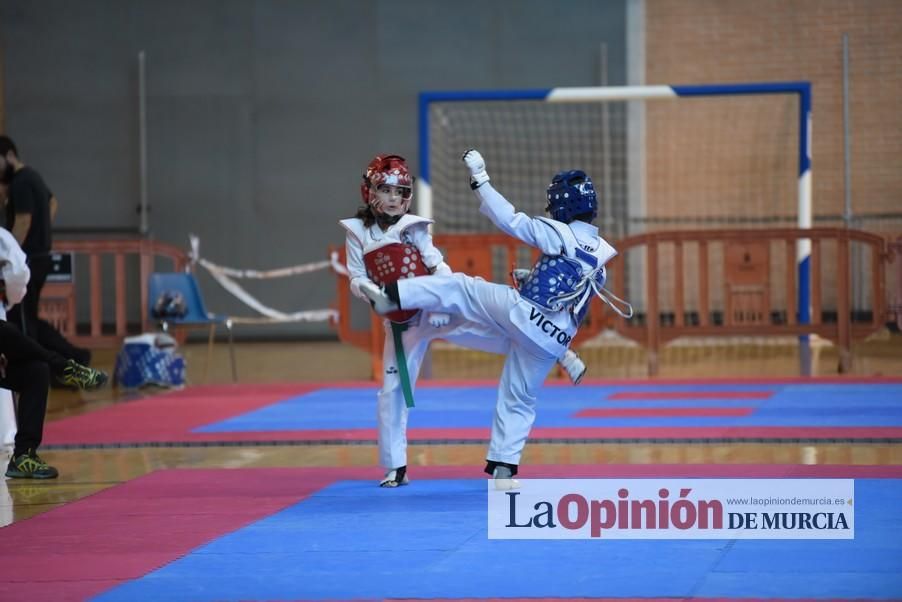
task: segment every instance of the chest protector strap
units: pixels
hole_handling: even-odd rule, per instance
[[[580,317],[584,314],[586,305],[592,297],[596,296],[612,308],[615,313],[629,320],[634,314],[631,304],[604,288],[606,276],[605,264],[616,255],[616,250],[602,238],[598,236],[599,246],[591,251],[582,248],[572,230],[567,224],[544,217],[539,217],[545,224],[554,229],[561,239],[563,256],[584,266],[582,278],[575,284],[572,290],[556,296],[552,301],[570,306],[573,314]]]

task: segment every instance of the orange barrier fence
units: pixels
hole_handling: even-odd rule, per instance
[[[363,302],[352,298],[349,286],[349,277],[337,273],[336,307],[339,315],[337,321],[332,322],[333,326],[337,329],[339,338],[342,342],[350,344],[369,353],[371,358],[371,374],[373,379],[381,382],[382,372],[382,351],[384,339],[384,331],[382,325],[382,319],[373,312],[366,310],[366,318],[357,320],[367,324],[366,329],[355,326],[353,316],[360,313],[351,311],[354,307],[363,308]],[[345,248],[329,249],[338,253],[338,261],[343,265],[347,264]]]
[[[814,333],[837,343],[843,368],[851,363],[850,342],[870,335],[892,318],[902,325],[902,239],[888,244],[880,236],[866,232],[836,228],[731,230],[653,232],[617,241],[618,256],[608,265],[608,288],[636,305],[637,317],[627,322],[599,303],[593,303],[574,343],[576,348],[608,328],[644,346],[649,353],[649,372],[655,374],[659,347],[680,336],[798,335]],[[86,277],[79,273],[74,282],[48,282],[42,295],[41,314],[76,344],[92,348],[117,346],[124,336],[149,330],[147,288],[149,274],[155,271],[182,271],[189,262],[181,247],[141,239],[113,240],[58,240],[54,252],[74,252],[80,266],[88,265]],[[435,240],[453,269],[498,282],[508,281],[511,267],[532,265],[538,252],[503,234],[472,235],[437,235]],[[337,278],[336,301],[339,319],[335,325],[340,339],[371,353],[374,377],[381,375],[381,353],[384,334],[380,321],[362,302],[351,300],[346,276]],[[797,284],[796,243],[803,238],[811,240],[811,324],[799,324],[795,313]],[[852,320],[850,272],[852,247],[856,245],[867,259],[868,308],[855,307],[858,319]],[[112,312],[112,324],[104,320],[104,282],[112,282]],[[87,330],[78,331],[79,302],[89,304]],[[894,262],[892,300],[886,290],[886,266]],[[339,248],[340,262],[344,262],[344,250]]]
[[[883,326],[888,316],[885,286],[885,264],[893,258],[883,237],[866,232],[839,228],[804,229],[665,231],[628,237],[614,244],[620,253],[608,265],[608,288],[615,294],[635,303],[638,317],[626,321],[601,303],[593,303],[574,343],[575,348],[609,328],[645,347],[648,352],[648,371],[651,376],[657,373],[657,356],[662,345],[684,336],[778,336],[815,334],[832,341],[839,347],[841,371],[851,367],[851,341],[866,337]],[[476,234],[472,235],[439,235],[434,238],[452,269],[497,282],[506,280],[511,267],[532,265],[538,252],[503,234]],[[346,276],[337,278],[338,321],[336,325],[340,339],[372,353],[374,376],[381,375],[382,331],[378,318],[352,320],[355,305],[367,310],[361,302],[352,303]],[[852,244],[861,246],[869,260],[870,306],[864,314],[870,318],[852,322],[850,272]],[[796,246],[803,239],[811,240],[810,281],[810,323],[800,325],[796,314],[798,281]],[[902,272],[897,280],[897,317],[902,313]],[[902,242],[893,244],[897,253],[902,250]],[[831,305],[825,312],[825,291]],[[339,249],[340,261],[345,262],[344,251]]]
[[[164,243],[142,239],[123,239],[119,240],[57,240],[54,246],[54,253],[74,253],[77,258],[87,258],[88,272],[85,279],[79,273],[72,282],[48,282],[41,293],[40,314],[76,345],[91,348],[114,347],[119,345],[124,337],[149,330],[147,289],[149,275],[155,271],[182,271],[189,262],[186,253],[180,248]],[[113,301],[114,317],[112,332],[104,329],[104,280],[112,278],[114,293]],[[77,331],[78,303],[79,299],[87,299],[89,306],[89,327],[86,333]],[[128,318],[129,308],[140,308],[140,317],[130,324]],[[130,290],[127,284],[130,280],[138,284]],[[129,266],[133,269],[137,263],[137,274],[129,273]],[[156,264],[161,258],[164,262],[160,269]]]
[[[815,334],[833,341],[839,348],[841,372],[851,368],[851,340],[864,338],[884,326],[886,318],[885,264],[889,259],[884,239],[876,234],[840,228],[795,229],[692,231],[654,232],[624,239],[617,244],[620,254],[613,262],[611,270],[614,277],[613,292],[625,294],[623,262],[630,249],[644,249],[647,263],[644,284],[647,294],[646,315],[659,318],[640,321],[616,321],[616,331],[642,345],[649,351],[649,374],[657,373],[657,355],[661,345],[682,336],[770,336]],[[870,257],[870,320],[852,322],[850,272],[852,243],[862,244]],[[796,244],[803,239],[811,240],[810,279],[810,323],[800,325],[796,315],[798,280],[796,265]],[[697,249],[692,267],[696,273],[697,320],[687,321],[684,301],[689,290],[686,281],[686,247],[692,243]],[[662,252],[665,248],[671,251],[674,284],[669,291],[660,291]],[[823,294],[828,277],[834,282],[836,321],[824,322]],[[710,302],[713,286],[721,286],[724,307],[719,320],[713,320]],[[723,262],[719,282],[713,282],[709,251],[718,244]],[[782,273],[783,304],[777,307],[772,305],[773,271]],[[672,310],[672,321],[661,317],[662,292],[666,292],[667,304]],[[829,244],[834,252],[825,260],[825,249]]]

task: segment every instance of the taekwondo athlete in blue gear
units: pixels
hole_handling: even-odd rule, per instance
[[[516,210],[490,183],[483,158],[477,150],[468,150],[462,157],[469,171],[471,187],[481,203],[480,210],[501,230],[540,250],[542,254],[518,289],[459,274],[419,277],[400,281],[382,291],[367,292],[377,312],[382,313],[400,308],[448,312],[492,329],[511,343],[500,381],[485,472],[492,474],[499,489],[517,487],[514,480],[529,432],[534,422],[536,395],[554,362],[566,353],[593,296],[598,296],[620,312],[611,299],[620,301],[603,289],[606,263],[616,255],[615,249],[601,237],[592,222],[597,215],[598,201],[591,179],[582,171],[567,171],[555,175],[547,192],[549,217],[530,217]]]

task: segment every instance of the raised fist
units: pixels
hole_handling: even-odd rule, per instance
[[[485,162],[481,154],[476,149],[468,149],[462,156],[462,160],[468,168],[470,175],[471,188],[475,189],[486,182],[490,179],[485,169]]]
[[[471,175],[475,175],[478,173],[485,171],[485,162],[481,154],[475,149],[469,149],[462,154],[462,161],[465,163],[469,170]]]

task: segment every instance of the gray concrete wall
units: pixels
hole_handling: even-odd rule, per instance
[[[327,246],[344,241],[336,220],[351,215],[357,207],[359,174],[374,153],[388,151],[405,155],[417,172],[417,94],[424,90],[581,86],[599,84],[600,43],[607,43],[610,85],[626,84],[625,0],[458,0],[222,0],[0,0],[0,41],[2,45],[7,133],[18,142],[23,159],[41,172],[62,203],[56,226],[65,231],[89,228],[137,228],[139,189],[137,54],[143,49],[147,56],[149,201],[152,237],[185,247],[190,231],[201,236],[203,256],[226,266],[270,268],[324,259]],[[266,302],[286,311],[322,307],[334,300],[334,278],[323,273],[276,284],[249,287]],[[205,276],[201,281],[210,309],[246,315],[250,312]],[[247,335],[329,336],[327,325],[241,329]]]

